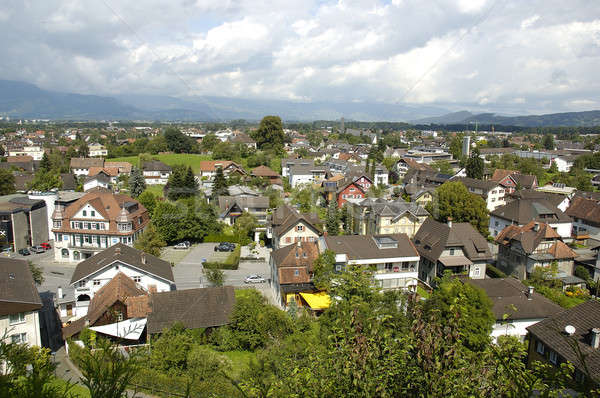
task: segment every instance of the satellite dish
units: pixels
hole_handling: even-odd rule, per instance
[[[574,326],[570,325],[566,325],[564,330],[568,335],[572,335],[574,334],[576,330]]]

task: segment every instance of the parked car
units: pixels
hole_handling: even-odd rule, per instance
[[[267,281],[262,276],[258,275],[249,275],[245,278],[244,282],[247,283],[264,283]]]
[[[225,252],[223,251],[230,252],[231,252],[235,250],[235,245],[234,243],[226,242],[222,242],[215,246],[214,251],[218,251]]]
[[[45,250],[50,250],[52,248],[50,244],[47,242],[43,242],[45,243],[41,243],[40,246]]]
[[[188,249],[190,247],[190,243],[188,241],[184,241],[179,243],[174,246],[174,249]]]
[[[44,253],[45,251],[45,250],[42,246],[36,245],[37,246],[32,246],[30,249],[31,252],[38,254]]]
[[[28,249],[24,248],[21,249],[19,249],[18,252],[20,255],[26,256],[29,256],[31,253]]]

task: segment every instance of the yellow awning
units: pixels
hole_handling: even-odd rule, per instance
[[[293,293],[291,293],[286,295],[286,303],[289,304],[293,301],[295,301],[295,294]]]
[[[331,301],[329,295],[325,292],[320,292],[316,293],[300,293],[303,299],[307,302],[311,309],[316,310],[320,310],[325,309],[330,307]]]

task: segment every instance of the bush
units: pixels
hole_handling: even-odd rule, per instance
[[[218,243],[223,242],[236,243],[240,243],[238,237],[234,235],[220,234],[209,234],[204,237],[203,241],[206,242]]]
[[[225,261],[221,262],[206,262],[202,264],[205,269],[218,269],[237,270],[239,265],[241,252],[241,246],[238,244],[234,250],[234,251],[229,254]]]
[[[489,264],[486,267],[486,274],[491,278],[506,278],[507,276],[506,274],[497,268]]]

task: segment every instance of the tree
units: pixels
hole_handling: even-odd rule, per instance
[[[37,286],[41,285],[44,281],[45,279],[43,273],[43,268],[36,266],[32,261],[28,261],[28,265],[32,275],[34,281]]]
[[[0,169],[0,195],[6,195],[11,194],[16,192],[15,184],[15,178],[11,171],[4,169]]]
[[[162,239],[160,235],[152,223],[150,223],[139,237],[134,244],[135,248],[142,251],[157,257],[160,257],[161,253],[161,248],[166,247],[166,242]]]
[[[548,150],[554,150],[555,147],[554,138],[553,134],[549,133],[548,133],[544,135],[543,142],[543,147]]]
[[[218,203],[218,197],[227,194],[228,190],[227,189],[227,182],[224,176],[223,171],[221,167],[217,167],[217,168],[213,182],[211,199],[213,203]]]
[[[453,169],[450,163],[446,160],[440,160],[432,163],[431,166],[435,169],[437,169],[440,173],[449,175],[453,174]]]
[[[328,290],[330,287],[332,279],[335,273],[335,253],[331,250],[327,249],[322,253],[318,256],[313,265],[314,275],[313,281],[316,287],[321,290]]]
[[[253,215],[249,213],[244,211],[240,216],[236,218],[234,225],[234,230],[238,237],[240,242],[241,243],[248,240],[250,233],[254,231],[254,230],[258,224],[257,218]]]
[[[204,267],[203,272],[206,278],[211,284],[211,285],[215,287],[219,287],[223,286],[224,282],[225,276],[223,271],[219,269],[209,269],[205,268]]]
[[[77,152],[79,157],[88,157],[89,153],[89,148],[86,142],[82,142],[78,148]]]
[[[210,133],[212,134],[207,134],[202,140],[201,146],[204,151],[213,151],[213,150],[218,143],[221,142],[216,136],[217,135]]]
[[[428,204],[426,208],[434,217],[438,221],[443,222],[447,222],[449,216],[456,222],[469,222],[484,236],[488,236],[489,218],[486,203],[482,198],[477,195],[470,193],[464,185],[460,182],[447,182],[438,188],[433,202]]]
[[[335,236],[339,234],[339,218],[337,206],[337,200],[332,200],[328,206],[326,224],[327,233],[331,236]]]
[[[151,218],[155,207],[157,203],[157,199],[155,195],[151,191],[147,190],[144,190],[137,198],[137,199],[147,210]]]
[[[575,268],[574,273],[574,275],[586,281],[586,282],[591,280],[591,277],[589,271],[584,267],[580,265],[579,265]]]
[[[484,171],[484,161],[479,155],[479,151],[476,147],[471,157],[467,161],[466,167],[466,171],[467,177],[477,179],[482,179]]]
[[[41,191],[49,191],[53,189],[62,187],[62,181],[59,174],[52,171],[44,172],[41,168],[35,175],[33,180],[28,184],[28,188],[32,190]]]
[[[451,141],[449,150],[452,155],[454,159],[460,160],[461,159],[463,155],[462,150],[462,142],[463,134],[458,134],[454,137],[453,137]]]
[[[284,136],[282,120],[279,116],[265,116],[261,121],[259,126],[253,135],[253,137],[256,142],[259,149],[271,149],[282,150],[283,148],[285,136]]]
[[[43,156],[40,162],[40,164],[38,170],[39,170],[45,173],[50,171],[52,169],[52,165],[48,156],[46,152],[44,152]]]
[[[196,145],[192,138],[185,135],[178,129],[174,127],[169,127],[165,129],[164,136],[169,150],[176,153],[192,153]]]
[[[139,168],[134,167],[132,170],[131,175],[129,179],[129,190],[132,197],[135,198],[139,197],[146,188],[146,183],[141,171]]]
[[[310,212],[311,208],[315,204],[316,200],[314,197],[314,190],[310,186],[306,185],[302,185],[295,188],[292,192],[292,203],[299,205],[299,211],[305,213]]]
[[[188,196],[195,196],[197,193],[199,186],[192,169],[191,166],[188,166],[184,179],[184,186],[188,191]]]
[[[166,187],[167,195],[169,199],[174,201],[183,198],[187,198],[195,196],[198,190],[198,184],[190,166],[186,167],[183,165],[175,165],[173,168],[168,180]]]

